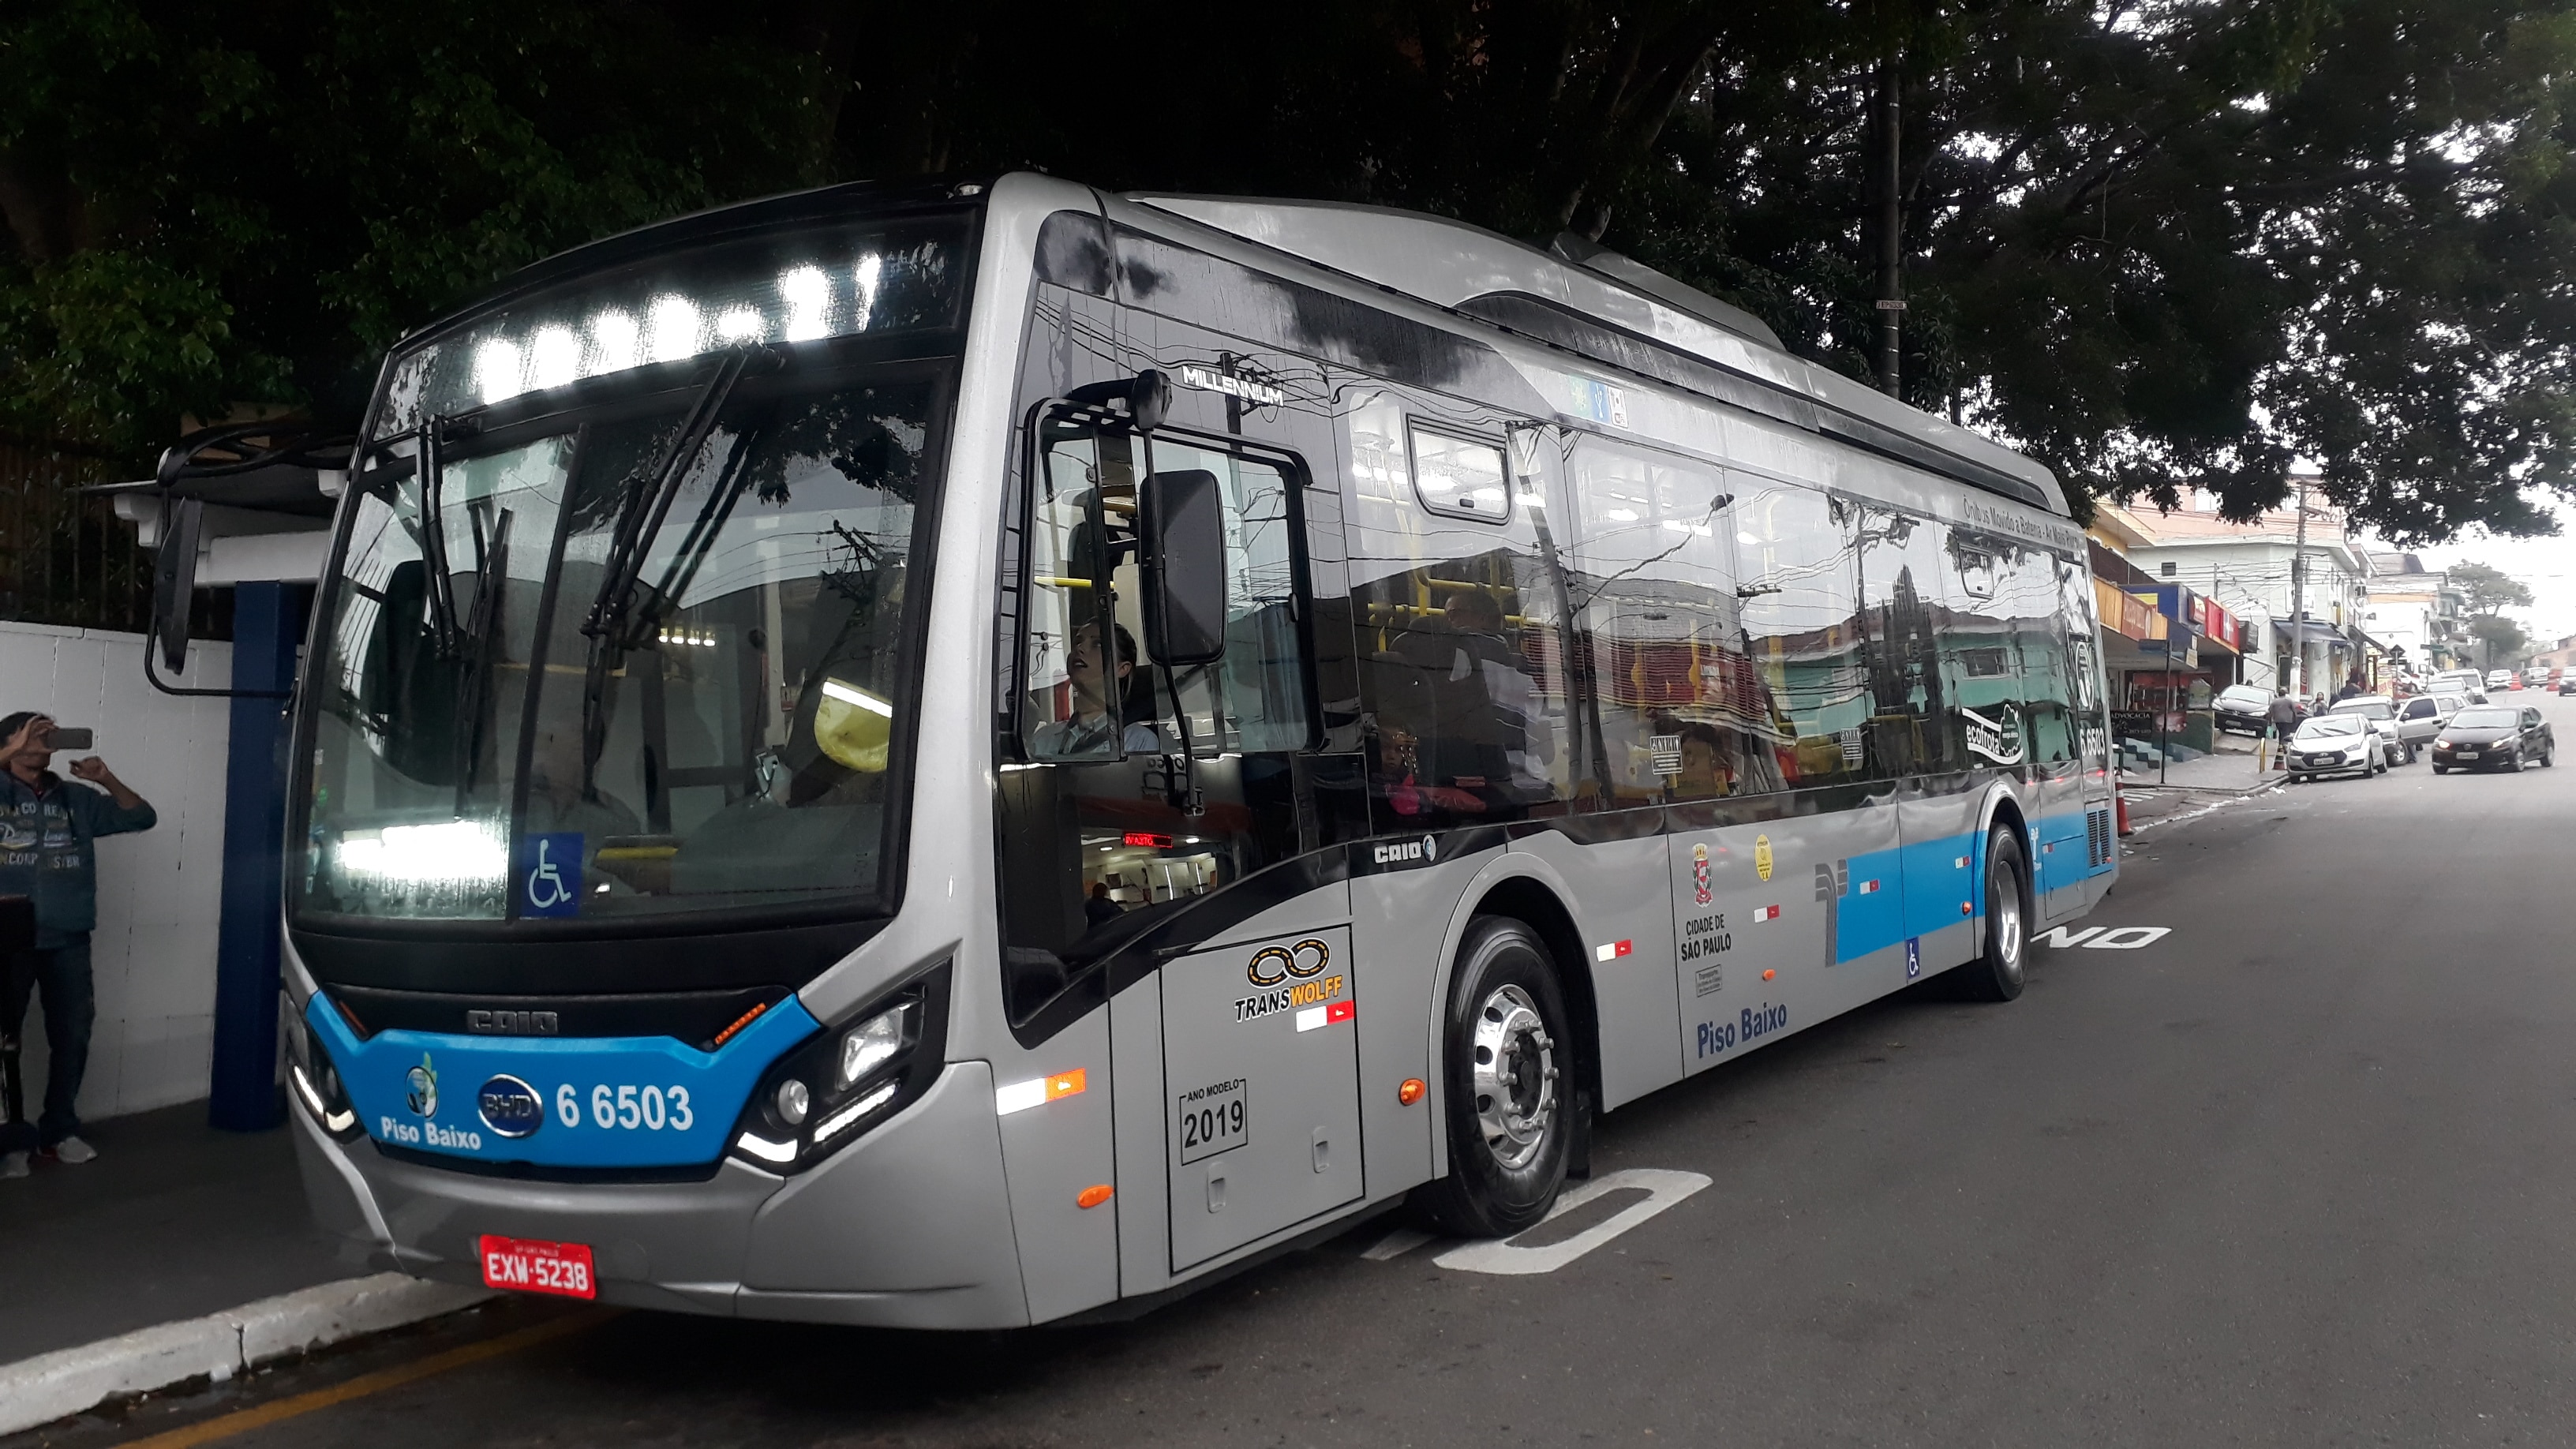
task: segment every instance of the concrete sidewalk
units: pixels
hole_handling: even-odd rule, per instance
[[[340,1258],[337,1246],[312,1226],[288,1126],[253,1134],[219,1132],[206,1125],[204,1102],[99,1122],[82,1131],[102,1155],[78,1168],[40,1162],[27,1179],[0,1181],[0,1409],[0,1436],[65,1418],[106,1402],[194,1381],[220,1381],[282,1359],[467,1308],[493,1297],[485,1290],[377,1273]]]
[[[207,1125],[203,1101],[90,1124],[82,1134],[100,1150],[98,1161],[75,1167],[38,1161],[29,1178],[0,1183],[0,1365],[370,1272],[362,1265],[338,1262],[333,1245],[311,1224],[288,1127],[250,1134],[219,1132]]]
[[[2127,802],[2131,828],[2225,799],[2240,796],[2283,783],[2286,776],[2278,769],[2257,770],[2250,740],[2242,752],[2231,744],[2220,752],[2181,762],[2168,762],[2160,776],[2155,768],[2124,770],[2119,777],[2121,794]]]

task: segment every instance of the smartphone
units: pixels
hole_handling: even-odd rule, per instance
[[[89,750],[93,748],[93,731],[89,728],[77,728],[57,726],[49,733],[51,747],[56,750]]]

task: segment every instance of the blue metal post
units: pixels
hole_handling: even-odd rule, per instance
[[[217,1129],[261,1131],[281,1124],[282,1106],[276,1087],[285,764],[288,718],[283,699],[238,697],[231,700],[209,1120]],[[279,693],[290,689],[312,595],[309,583],[243,582],[235,588],[232,688]]]

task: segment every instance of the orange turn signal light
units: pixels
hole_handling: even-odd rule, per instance
[[[1762,978],[1766,981],[1774,979],[1776,972],[1772,969],[1765,969],[1762,974]]]
[[[1087,1210],[1098,1206],[1110,1200],[1114,1193],[1114,1188],[1108,1184],[1097,1184],[1084,1188],[1077,1196],[1077,1204],[1079,1208]]]
[[[1420,1101],[1427,1091],[1426,1083],[1420,1078],[1407,1078],[1399,1085],[1398,1096],[1400,1104],[1410,1106]]]

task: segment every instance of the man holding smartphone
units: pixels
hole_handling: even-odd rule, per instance
[[[32,995],[42,993],[49,1058],[44,1104],[36,1128],[41,1154],[71,1165],[94,1160],[96,1151],[80,1137],[75,1103],[85,1070],[95,1007],[89,945],[96,918],[95,838],[150,828],[158,821],[155,810],[94,756],[74,761],[68,769],[83,785],[65,781],[48,768],[58,743],[53,719],[23,710],[0,718],[0,895],[26,895],[35,902],[35,948],[8,963],[5,999],[0,999],[0,1028],[16,1037]],[[0,1178],[26,1176],[29,1154],[24,1150],[0,1153]],[[59,743],[86,749],[88,730],[61,732],[76,737]]]

